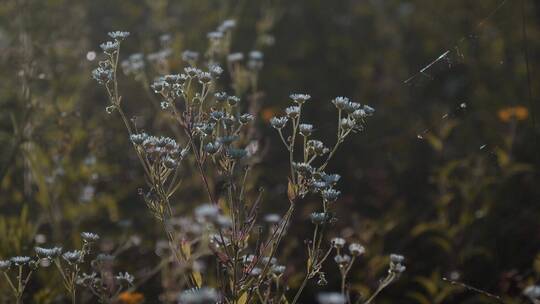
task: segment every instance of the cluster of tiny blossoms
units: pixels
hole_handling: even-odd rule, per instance
[[[331,203],[338,199],[340,192],[332,188],[341,178],[336,174],[328,174],[323,171],[330,160],[335,154],[338,148],[349,134],[363,130],[366,123],[366,119],[373,115],[374,111],[372,107],[354,102],[345,97],[336,97],[332,102],[336,107],[338,111],[337,137],[336,142],[332,148],[327,147],[323,142],[312,137],[316,129],[312,124],[304,122],[302,118],[302,108],[312,97],[307,94],[293,94],[289,96],[293,100],[293,104],[285,109],[285,115],[271,118],[271,124],[278,132],[283,143],[286,147],[290,154],[291,170],[291,179],[295,188],[294,196],[303,197],[310,192],[317,193],[321,195],[325,204]],[[311,218],[316,221],[325,221],[327,216],[318,214]],[[297,140],[303,144],[302,150],[295,154]],[[300,160],[296,162],[296,154],[301,154]],[[290,130],[288,137],[285,133],[288,125]]]
[[[66,292],[70,298],[72,303],[77,303],[77,286],[82,286],[96,295],[102,303],[108,303],[118,295],[120,288],[115,287],[115,294],[111,296],[110,291],[101,281],[97,281],[103,272],[98,273],[94,272],[90,275],[85,274],[81,272],[85,262],[85,258],[90,254],[92,245],[100,239],[99,235],[91,232],[81,232],[82,245],[80,249],[68,251],[64,251],[62,247],[34,247],[35,256],[18,256],[5,260],[0,260],[0,271],[4,273],[4,277],[11,289],[16,303],[22,303],[22,299],[23,293],[34,272],[41,267],[48,267],[53,264],[61,275]],[[117,282],[127,281],[128,285],[133,284],[133,277],[127,273],[120,274],[112,278],[115,280],[115,286],[123,286],[116,284]],[[97,261],[101,259],[102,254],[89,264],[93,266],[98,265]],[[91,285],[88,284],[88,277],[96,278]],[[96,286],[101,286],[99,291],[96,290]]]
[[[284,110],[285,116],[271,118],[271,124],[277,131],[289,154],[290,174],[288,188],[289,209],[284,215],[270,214],[263,217],[268,226],[267,235],[253,232],[260,198],[249,204],[243,196],[248,169],[242,179],[237,173],[247,162],[242,161],[249,156],[248,150],[241,147],[244,142],[242,130],[254,119],[253,114],[243,112],[241,97],[249,86],[257,88],[258,71],[263,67],[263,53],[251,50],[244,66],[244,53],[230,53],[231,32],[237,23],[227,19],[215,31],[208,33],[209,47],[204,56],[208,61],[200,66],[201,54],[187,49],[182,54],[182,60],[189,65],[176,75],[168,71],[147,84],[160,100],[159,107],[184,131],[186,147],[182,148],[173,138],[152,136],[140,131],[127,120],[120,103],[116,74],[120,43],[128,34],[109,33],[114,40],[102,45],[106,58],[93,73],[94,78],[106,87],[111,105],[108,112],[118,111],[124,122],[143,168],[150,187],[144,198],[154,215],[164,223],[168,238],[168,247],[180,266],[186,266],[182,283],[191,288],[180,293],[176,299],[181,303],[211,303],[244,301],[281,302],[288,290],[285,278],[286,266],[278,263],[277,249],[286,233],[297,202],[309,194],[320,196],[323,210],[312,213],[309,220],[315,225],[313,238],[306,241],[308,260],[304,280],[290,303],[295,304],[310,279],[317,278],[319,286],[326,283],[325,273],[322,269],[323,264],[335,250],[334,260],[338,266],[342,281],[340,293],[323,293],[318,296],[319,302],[324,304],[352,302],[346,280],[355,260],[365,254],[365,248],[358,243],[350,244],[346,253],[344,239],[334,238],[326,250],[323,232],[327,226],[335,222],[332,210],[341,193],[336,187],[341,177],[337,174],[327,173],[325,169],[349,134],[364,130],[368,118],[376,112],[372,107],[355,102],[345,97],[337,97],[331,102],[337,108],[337,132],[335,143],[328,145],[315,137],[317,127],[303,120],[302,110],[312,97],[307,94],[291,94],[293,104]],[[193,157],[211,202],[195,208],[194,217],[175,217],[169,200],[180,184],[177,180],[180,161],[189,155]],[[222,288],[201,287],[200,278],[205,267],[202,257],[208,254],[208,249],[215,258],[219,271],[216,278]],[[227,197],[215,197],[210,187],[204,166],[211,161],[226,183]],[[121,63],[125,73],[146,81],[144,55],[134,54]],[[388,275],[373,294],[371,299],[405,270],[402,256],[391,254]],[[219,90],[218,81],[227,69],[235,95]],[[170,37],[162,41],[165,53],[147,60],[164,63],[164,58],[171,55],[169,47]],[[96,275],[85,275],[81,281],[91,289],[93,281],[99,282]],[[257,247],[252,249],[249,239],[256,234]],[[225,70],[219,63],[222,58],[226,60]],[[131,277],[118,276],[129,282]],[[160,256],[168,257],[158,250]]]

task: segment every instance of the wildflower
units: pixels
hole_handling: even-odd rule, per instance
[[[401,263],[405,260],[404,256],[396,254],[391,254],[390,257],[390,265],[389,272],[397,274],[400,274],[406,270],[406,267]]]
[[[345,254],[343,255],[342,255],[339,254],[334,257],[334,261],[341,267],[345,266],[350,263],[351,259],[351,257],[350,256]]]
[[[529,285],[531,286],[527,286],[523,291],[523,294],[532,300],[536,300],[540,299],[540,286],[538,285]]]
[[[330,186],[324,181],[314,179],[310,181],[310,187],[311,187],[313,192],[319,192],[325,189]]]
[[[170,103],[167,101],[162,101],[160,104],[161,109],[164,110],[168,109],[170,107]]]
[[[300,112],[300,107],[298,106],[290,106],[285,109],[286,115],[290,118],[295,118],[299,116]]]
[[[223,33],[219,31],[215,31],[207,33],[207,38],[213,41],[218,41],[223,38]]]
[[[15,256],[10,259],[11,263],[17,265],[15,266],[20,266],[26,264],[30,262],[31,258],[27,256]]]
[[[309,152],[320,156],[329,152],[329,149],[326,147],[324,145],[321,141],[317,140],[309,140],[307,143],[307,148]]]
[[[223,92],[217,92],[213,95],[215,96],[216,100],[221,102],[226,101],[228,96],[227,93]]]
[[[352,129],[356,127],[356,122],[354,120],[346,118],[343,118],[340,123],[341,127],[345,130],[349,130]]]
[[[268,214],[264,216],[264,221],[271,224],[276,224],[280,222],[281,220],[281,216],[273,213],[274,214]]]
[[[60,247],[46,248],[39,247],[35,247],[35,251],[38,256],[41,257],[52,259],[57,257],[61,255],[62,251],[62,248]]]
[[[222,32],[226,32],[230,30],[236,26],[236,21],[232,19],[228,19],[224,21],[223,22],[218,28],[218,30]]]
[[[368,105],[364,105],[363,108],[363,110],[368,114],[366,115],[371,116],[375,111],[376,110]]]
[[[243,60],[244,56],[242,53],[236,52],[238,53],[232,53],[227,56],[227,57],[228,62],[235,63],[233,62],[238,62],[242,60]]]
[[[165,84],[165,82],[161,80],[157,80],[159,81],[154,81],[151,85],[151,87],[154,91],[156,93],[161,93],[163,91]]]
[[[314,170],[312,166],[306,163],[293,163],[293,168],[301,175],[303,175],[308,176],[312,174]]]
[[[403,262],[405,258],[404,257],[404,256],[397,254],[391,254],[390,256],[390,260],[392,263],[399,264]]]
[[[243,149],[229,148],[226,152],[227,156],[230,158],[238,160],[246,156],[247,155],[247,151]]]
[[[76,251],[68,251],[63,254],[62,257],[64,260],[71,264],[74,263],[80,263],[82,260],[83,253],[79,250],[74,250]]]
[[[516,106],[512,107],[509,107],[501,109],[497,112],[499,119],[503,122],[509,122],[513,120],[521,121],[527,119],[529,114],[529,112],[527,108],[523,106]]]
[[[227,100],[229,104],[229,105],[234,106],[235,106],[240,102],[240,98],[236,96],[229,96],[227,99]]]
[[[11,267],[12,262],[9,260],[0,260],[0,271],[3,271],[9,269],[10,265]]]
[[[210,72],[212,76],[216,77],[216,78],[224,72],[223,68],[219,65],[214,63],[209,65],[209,72]]]
[[[282,129],[286,124],[288,120],[287,117],[272,117],[270,121],[273,128],[278,129]]]
[[[254,118],[255,117],[251,114],[247,113],[243,114],[239,117],[240,124],[246,124],[253,120]]]
[[[112,38],[118,40],[123,40],[129,36],[130,34],[129,32],[125,31],[112,31],[114,32],[109,32],[108,35]]]
[[[340,96],[333,99],[332,102],[336,107],[336,108],[341,110],[345,108],[349,102],[349,98]]]
[[[317,285],[322,286],[329,284],[327,280],[324,272],[318,272],[318,276]]]
[[[187,75],[188,76],[192,78],[197,77],[202,71],[199,69],[192,67],[186,67],[185,66],[184,71]]]
[[[298,104],[302,104],[304,103],[312,97],[308,94],[291,94],[290,97],[294,102]]]
[[[364,109],[358,109],[358,110],[353,111],[351,115],[354,119],[359,120],[364,118],[367,117],[367,114]]]
[[[219,213],[219,207],[213,204],[204,204],[202,205],[197,207],[194,211],[196,217],[199,221],[203,221],[214,220],[218,217]]]
[[[127,60],[122,61],[121,66],[123,70],[126,75],[130,75],[131,74],[136,75],[144,71],[145,63],[143,54],[139,53],[137,53],[130,55]]]
[[[212,75],[208,72],[202,72],[198,74],[199,82],[202,84],[206,84],[210,83],[212,79]]]
[[[169,169],[175,169],[178,165],[177,161],[170,157],[166,157],[163,162],[165,166]]]
[[[215,123],[202,123],[197,125],[196,126],[196,130],[202,135],[208,135],[212,134],[213,131],[215,126]],[[218,114],[217,114],[215,115],[220,115]]]
[[[329,184],[334,185],[340,180],[341,176],[338,174],[324,174],[322,177],[324,181],[328,183]]]
[[[251,51],[249,54],[248,68],[252,70],[258,70],[262,69],[263,65],[263,53],[259,51]]]
[[[275,257],[269,258],[271,257],[263,257],[262,261],[264,265],[265,264],[269,263],[272,264],[272,265],[277,263],[277,259]]]
[[[217,152],[221,146],[222,145],[218,142],[210,142],[204,146],[204,151],[210,154],[213,154]]]
[[[120,293],[118,297],[118,301],[122,304],[139,304],[143,303],[144,299],[144,295],[142,293],[125,291],[125,292]]]
[[[277,275],[280,275],[284,273],[286,269],[286,267],[282,265],[273,265],[271,269],[272,272]]]
[[[362,255],[365,253],[365,247],[358,243],[351,243],[349,246],[349,250],[353,256],[357,256]]]
[[[106,84],[110,81],[111,81],[113,76],[113,72],[111,69],[100,67],[98,67],[92,71],[92,78],[98,82],[100,84]]]
[[[114,53],[118,49],[119,45],[117,41],[108,41],[101,44],[100,45],[100,46],[105,53],[110,54]]]
[[[257,267],[253,268],[249,273],[249,275],[256,277],[257,277],[262,273],[262,269]]]
[[[263,53],[259,51],[251,51],[249,54],[249,58],[253,60],[262,60],[263,58]]]
[[[325,189],[327,190],[323,190],[321,194],[322,194],[322,198],[327,202],[335,202],[339,196],[340,195],[340,191],[333,189]]]
[[[88,243],[97,241],[100,238],[98,234],[89,232],[83,232],[82,231],[81,236],[83,240],[83,241]]]
[[[250,255],[246,255],[242,256],[242,262],[245,264],[249,264],[253,263],[254,260],[255,262],[255,256],[252,254],[248,254]]]
[[[225,136],[217,138],[217,140],[219,143],[227,145],[230,144],[239,138],[239,137],[235,135],[231,135],[229,136]]]
[[[340,293],[334,292],[327,292],[323,293],[319,293],[317,296],[317,301],[321,304],[345,304],[346,300],[345,296]]]
[[[123,272],[125,273],[120,273],[114,278],[118,281],[123,281],[129,284],[130,285],[132,285],[134,280],[134,276],[128,273],[129,272]]]
[[[306,137],[310,136],[312,134],[313,130],[313,125],[311,124],[300,124],[299,126],[299,130],[300,134]]]
[[[342,248],[344,247],[346,243],[345,239],[337,237],[335,239],[334,237],[331,241],[332,246],[336,248]]]
[[[197,61],[199,57],[199,53],[194,51],[189,50],[185,50],[182,54],[182,60],[187,61]]]
[[[344,110],[348,113],[352,113],[357,110],[360,109],[361,105],[359,103],[353,102],[349,102],[345,104]]]
[[[179,295],[178,299],[181,304],[216,304],[219,300],[219,295],[215,289],[206,287],[200,288],[195,288],[184,291]]]
[[[312,223],[316,225],[320,225],[328,223],[332,220],[332,216],[330,213],[324,212],[319,213],[315,212],[313,213],[311,213],[310,218]]]

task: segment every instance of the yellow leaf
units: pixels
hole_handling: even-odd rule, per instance
[[[182,252],[186,259],[187,260],[189,260],[191,256],[191,247],[190,243],[186,241],[182,241],[181,244],[181,248]]]
[[[202,285],[202,276],[200,272],[196,271],[195,270],[192,274],[194,279],[197,286],[197,287],[201,287]]]
[[[247,303],[247,299],[248,297],[246,292],[244,292],[239,298],[237,303],[240,304],[245,304]]]

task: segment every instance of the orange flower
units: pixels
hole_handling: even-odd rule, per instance
[[[266,108],[262,110],[261,116],[264,122],[269,122],[271,118],[275,116],[277,113],[277,111],[273,108]]]
[[[127,292],[127,291],[121,293],[118,298],[120,304],[139,304],[143,303],[144,299],[144,295],[142,293],[134,292]]]
[[[498,116],[501,121],[505,122],[509,122],[514,119],[520,121],[524,120],[528,118],[529,113],[527,108],[523,106],[515,106],[513,107],[509,107],[501,109],[498,112]]]

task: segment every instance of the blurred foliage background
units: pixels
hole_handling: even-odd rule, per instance
[[[289,1],[147,0],[116,1],[104,0],[3,0],[0,7],[0,257],[31,253],[33,246],[44,243],[68,246],[78,243],[80,230],[98,231],[104,237],[101,250],[119,253],[123,267],[136,275],[147,274],[159,260],[155,255],[156,240],[163,236],[137,192],[144,183],[122,125],[114,116],[105,114],[106,96],[90,78],[98,46],[110,30],[130,30],[131,36],[123,45],[122,58],[136,52],[151,53],[160,50],[160,37],[167,33],[170,37],[172,70],[179,70],[182,50],[205,51],[207,33],[228,17],[237,20],[232,49],[241,52],[260,50],[266,55],[259,85],[263,95],[258,123],[267,152],[256,168],[258,175],[253,185],[265,187],[264,212],[286,211],[286,156],[267,120],[287,104],[291,92],[307,92],[315,98],[306,115],[316,126],[320,139],[332,138],[334,121],[327,120],[331,98],[342,95],[373,106],[378,111],[365,132],[346,143],[330,171],[343,175],[339,187],[344,195],[337,204],[339,222],[330,234],[362,242],[368,250],[367,258],[353,269],[353,288],[360,293],[375,286],[387,267],[381,255],[397,251],[407,256],[407,271],[399,282],[383,292],[377,303],[490,303],[494,300],[441,280],[446,276],[500,296],[508,303],[525,303],[520,290],[540,279],[540,199],[538,102],[540,51],[540,5],[536,1],[482,0]],[[156,111],[149,106],[148,88],[128,76],[120,80],[129,113],[165,131],[158,120],[148,120]],[[283,250],[291,253],[302,249],[302,241],[309,232],[308,215],[316,207],[308,201],[300,207]],[[30,284],[31,303],[61,303],[61,289],[45,282],[61,279],[43,272]],[[189,210],[206,199],[195,178],[186,180],[187,194],[178,199],[177,210]],[[154,304],[163,286],[159,276],[152,276],[137,289]],[[327,290],[338,289],[337,271],[330,271]],[[310,304],[318,286],[310,285],[303,301]],[[286,265],[294,269],[304,257],[296,253]],[[290,277],[291,289],[297,286],[299,278]]]

